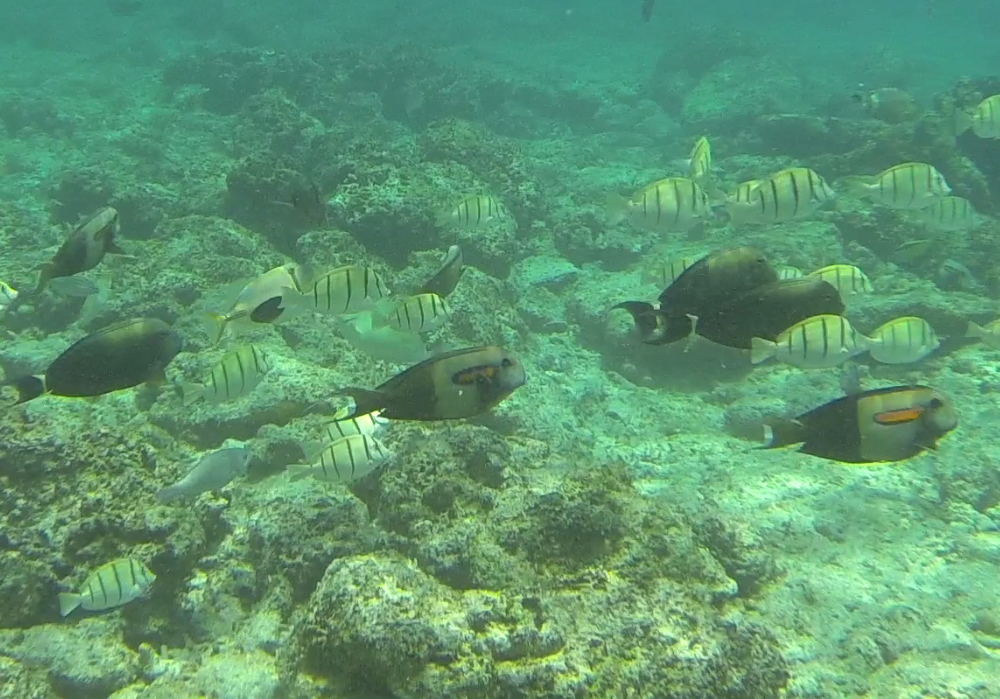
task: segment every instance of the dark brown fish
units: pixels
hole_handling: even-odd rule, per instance
[[[651,19],[655,3],[655,0],[644,0],[642,6],[642,11],[641,11],[643,20],[647,22]]]
[[[923,386],[894,386],[841,397],[791,420],[767,421],[764,427],[764,449],[775,448],[801,443],[800,452],[845,463],[867,463],[900,461],[936,447],[938,441],[958,426],[957,415],[949,400],[936,390]]]
[[[181,337],[163,321],[151,318],[140,318],[115,323],[82,338],[57,357],[42,375],[25,377],[3,384],[16,386],[19,396],[16,405],[33,399],[46,393],[67,397],[93,397],[136,386],[145,382],[160,382],[164,380],[164,369],[182,349]]]
[[[92,269],[98,265],[107,253],[126,254],[115,243],[114,238],[120,229],[118,212],[112,207],[104,207],[82,223],[70,233],[51,261],[42,266],[37,285],[32,295],[40,294],[52,278],[72,276]]]
[[[447,252],[441,267],[414,295],[429,293],[435,293],[443,299],[454,291],[464,271],[464,260],[462,251],[458,245],[452,245]]]
[[[526,377],[522,364],[507,352],[497,346],[484,346],[456,350],[433,357],[409,368],[372,390],[349,387],[336,392],[354,398],[355,406],[349,417],[380,411],[380,418],[426,421],[469,418],[487,412],[525,383]]]

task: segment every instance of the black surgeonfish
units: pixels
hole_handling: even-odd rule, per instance
[[[807,317],[823,314],[841,315],[845,308],[837,289],[818,277],[781,280],[760,251],[748,246],[714,253],[693,264],[660,294],[658,304],[630,301],[614,306],[630,313],[645,344],[666,344],[686,338],[693,332],[719,344],[749,350],[753,336],[772,340],[784,330]]]
[[[33,294],[41,293],[52,278],[72,276],[89,270],[97,266],[107,253],[126,254],[115,243],[114,238],[120,230],[118,211],[112,207],[104,207],[83,222],[70,233],[51,261],[42,266],[38,282]]]
[[[473,417],[492,409],[527,380],[522,363],[507,352],[497,346],[483,346],[455,350],[428,359],[409,368],[372,390],[350,387],[339,390],[338,394],[351,396],[356,403],[349,416],[365,415],[379,410],[381,418],[425,421],[459,419]]]
[[[889,387],[841,397],[812,410],[792,420],[775,420],[766,422],[763,448],[775,448],[801,443],[800,452],[845,463],[867,463],[900,461],[936,447],[938,440],[957,427],[958,418],[949,400],[939,392],[929,387],[913,385]]]
[[[628,310],[646,344],[665,344],[683,339],[691,334],[695,318],[700,319],[716,311],[723,305],[751,290],[778,281],[778,276],[762,252],[755,248],[743,246],[711,253],[684,270],[660,295],[657,304],[635,301],[624,302],[612,307]]]
[[[165,368],[182,349],[182,341],[179,335],[162,320],[151,318],[140,318],[115,323],[82,338],[57,357],[41,376],[26,376],[3,384],[16,386],[19,396],[15,405],[29,401],[46,393],[67,397],[93,397],[136,386],[142,383],[163,381]]]

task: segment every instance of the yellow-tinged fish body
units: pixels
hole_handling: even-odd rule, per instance
[[[294,309],[289,305],[302,291],[303,271],[301,267],[293,262],[269,270],[244,286],[230,309],[224,314],[208,314],[215,326],[216,334],[215,340],[216,344],[221,340],[227,328],[243,325],[276,323],[294,316]]]
[[[936,333],[927,321],[918,317],[908,316],[890,320],[871,333],[872,344],[869,353],[876,361],[887,364],[905,364],[917,362],[928,356],[940,346],[940,341]]]
[[[966,337],[980,339],[988,346],[994,349],[1000,349],[1000,320],[994,320],[984,326],[982,326],[970,321],[967,328]]]
[[[781,280],[795,279],[803,277],[804,273],[799,268],[788,265],[781,265],[776,268],[778,279]]]
[[[871,341],[852,327],[847,319],[839,315],[826,314],[811,317],[797,323],[778,335],[774,342],[757,337],[751,340],[751,360],[754,365],[773,357],[784,363],[806,369],[832,368],[840,365],[852,357],[867,351],[871,345]]]
[[[947,196],[935,200],[929,207],[921,209],[915,212],[915,216],[932,228],[943,231],[958,231],[974,228],[978,223],[978,217],[974,208],[968,200],[955,196]]]
[[[185,383],[182,387],[184,407],[186,407],[201,399],[211,404],[232,400],[245,396],[252,392],[271,368],[264,353],[254,345],[249,344],[228,352],[211,371],[208,381],[204,384]]]
[[[829,283],[837,289],[844,300],[853,295],[869,293],[873,291],[873,286],[869,278],[856,266],[845,264],[833,264],[821,268],[809,274],[818,277]]]
[[[941,173],[934,167],[926,163],[910,162],[894,166],[874,176],[846,176],[842,181],[855,196],[867,198],[891,208],[906,210],[923,209],[933,204],[935,200],[949,195],[952,190]]]
[[[405,332],[415,333],[428,332],[435,330],[443,326],[450,315],[450,309],[444,300],[436,293],[426,293],[409,297],[389,312],[387,317],[379,319],[373,326],[377,328],[390,327]]]
[[[66,616],[79,607],[88,611],[101,611],[121,606],[142,596],[155,580],[156,576],[140,561],[132,558],[123,558],[108,563],[91,573],[85,580],[79,593],[59,593],[58,598],[61,616]]]
[[[19,292],[5,282],[0,281],[0,315],[11,304],[16,301],[19,296]]]
[[[438,218],[438,224],[444,226],[457,226],[462,228],[473,229],[481,228],[493,221],[506,219],[509,215],[506,209],[499,199],[490,195],[471,195],[465,197],[441,214]]]
[[[764,224],[785,222],[808,217],[836,195],[823,178],[809,168],[795,167],[779,171],[770,177],[760,181],[754,186],[746,183],[738,188],[736,194],[727,200],[726,209],[733,223]]]
[[[335,269],[321,276],[297,301],[311,310],[337,315],[353,314],[372,309],[376,303],[391,293],[377,272],[369,266],[351,265]]]
[[[983,138],[996,139],[1000,138],[1000,93],[986,98],[970,112],[962,110],[956,110],[955,118],[956,133],[959,135],[971,129],[976,136]]]
[[[695,144],[690,154],[689,169],[689,178],[703,186],[707,185],[711,179],[712,161],[710,144],[706,136],[701,136]]]
[[[651,230],[667,232],[683,232],[688,230],[701,220],[711,216],[711,208],[708,196],[698,183],[690,179],[678,177],[672,177],[655,182],[636,192],[628,199],[615,195],[609,196],[607,203],[607,214],[609,222],[613,225],[627,219],[635,225]]]
[[[662,289],[667,287],[689,267],[701,258],[674,258],[648,268],[642,270],[641,281],[644,284],[652,284]]]
[[[331,443],[341,438],[359,434],[374,436],[388,424],[388,420],[379,417],[379,411],[354,417],[340,417],[330,422],[324,427],[326,440],[325,444]],[[338,415],[346,415],[349,411],[338,411]]]
[[[295,464],[288,466],[289,480],[297,480],[304,477],[312,477],[321,481],[348,483],[361,478],[377,469],[392,456],[391,452],[374,437],[364,434],[353,434],[336,440],[323,446],[317,451],[312,451],[313,445],[303,445],[308,464]]]

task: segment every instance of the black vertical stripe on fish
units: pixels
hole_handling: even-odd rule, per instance
[[[420,321],[419,328],[424,328],[426,321],[424,306],[424,302],[423,298],[418,298],[418,305],[420,313]]]
[[[344,308],[340,313],[346,313],[353,298],[353,283],[352,276],[348,268],[345,275],[346,295]]]
[[[246,373],[243,364],[241,356],[239,350],[234,355],[236,359],[239,371],[241,382],[240,380],[240,385],[239,394],[242,394],[244,392],[246,385]]]
[[[792,217],[794,218],[798,212],[800,204],[800,193],[797,178],[795,171],[791,171],[788,176],[791,181],[793,197],[793,206]]]
[[[138,576],[136,574],[135,568],[135,564],[133,559],[129,558],[128,561],[132,584],[136,584],[138,580]],[[145,582],[145,578],[144,580],[141,582]]]
[[[226,366],[226,362],[224,360],[220,365],[223,375],[225,394],[227,398],[231,397],[230,386],[230,382]]]
[[[916,172],[917,168],[913,166],[909,166],[911,190],[910,193],[909,206],[915,201],[917,195],[916,178]],[[928,168],[928,193],[931,192],[930,183],[930,171]]]
[[[656,222],[658,226],[661,222],[662,212],[661,188],[658,186],[654,188],[656,200]]]
[[[99,570],[96,576],[98,581],[100,585],[102,596],[103,601],[103,605],[107,605],[108,601],[107,593],[103,579],[103,575],[100,574]]]
[[[356,459],[354,453],[352,440],[346,440],[345,444],[346,444],[350,466],[350,472],[352,481],[356,472]],[[341,475],[338,468],[338,477],[341,477]]]
[[[118,591],[118,595],[116,599],[116,603],[120,603],[124,598],[124,588],[118,572],[118,568],[117,564],[111,566],[111,568],[115,581]]]
[[[780,214],[780,200],[778,192],[777,183],[774,178],[770,178],[769,183],[771,188],[772,196],[774,203],[774,217],[776,221],[779,218]],[[763,196],[762,198],[762,204],[763,202]]]
[[[260,358],[257,351],[256,346],[252,345],[250,346],[255,370],[257,374],[262,374],[264,373],[261,367],[260,362]]]
[[[216,372],[212,371],[210,374],[213,392],[214,395],[218,395],[219,393],[216,377]]]

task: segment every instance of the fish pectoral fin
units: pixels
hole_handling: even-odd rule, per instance
[[[164,368],[160,367],[152,371],[146,380],[146,383],[152,386],[161,387],[167,383],[167,379]]]

